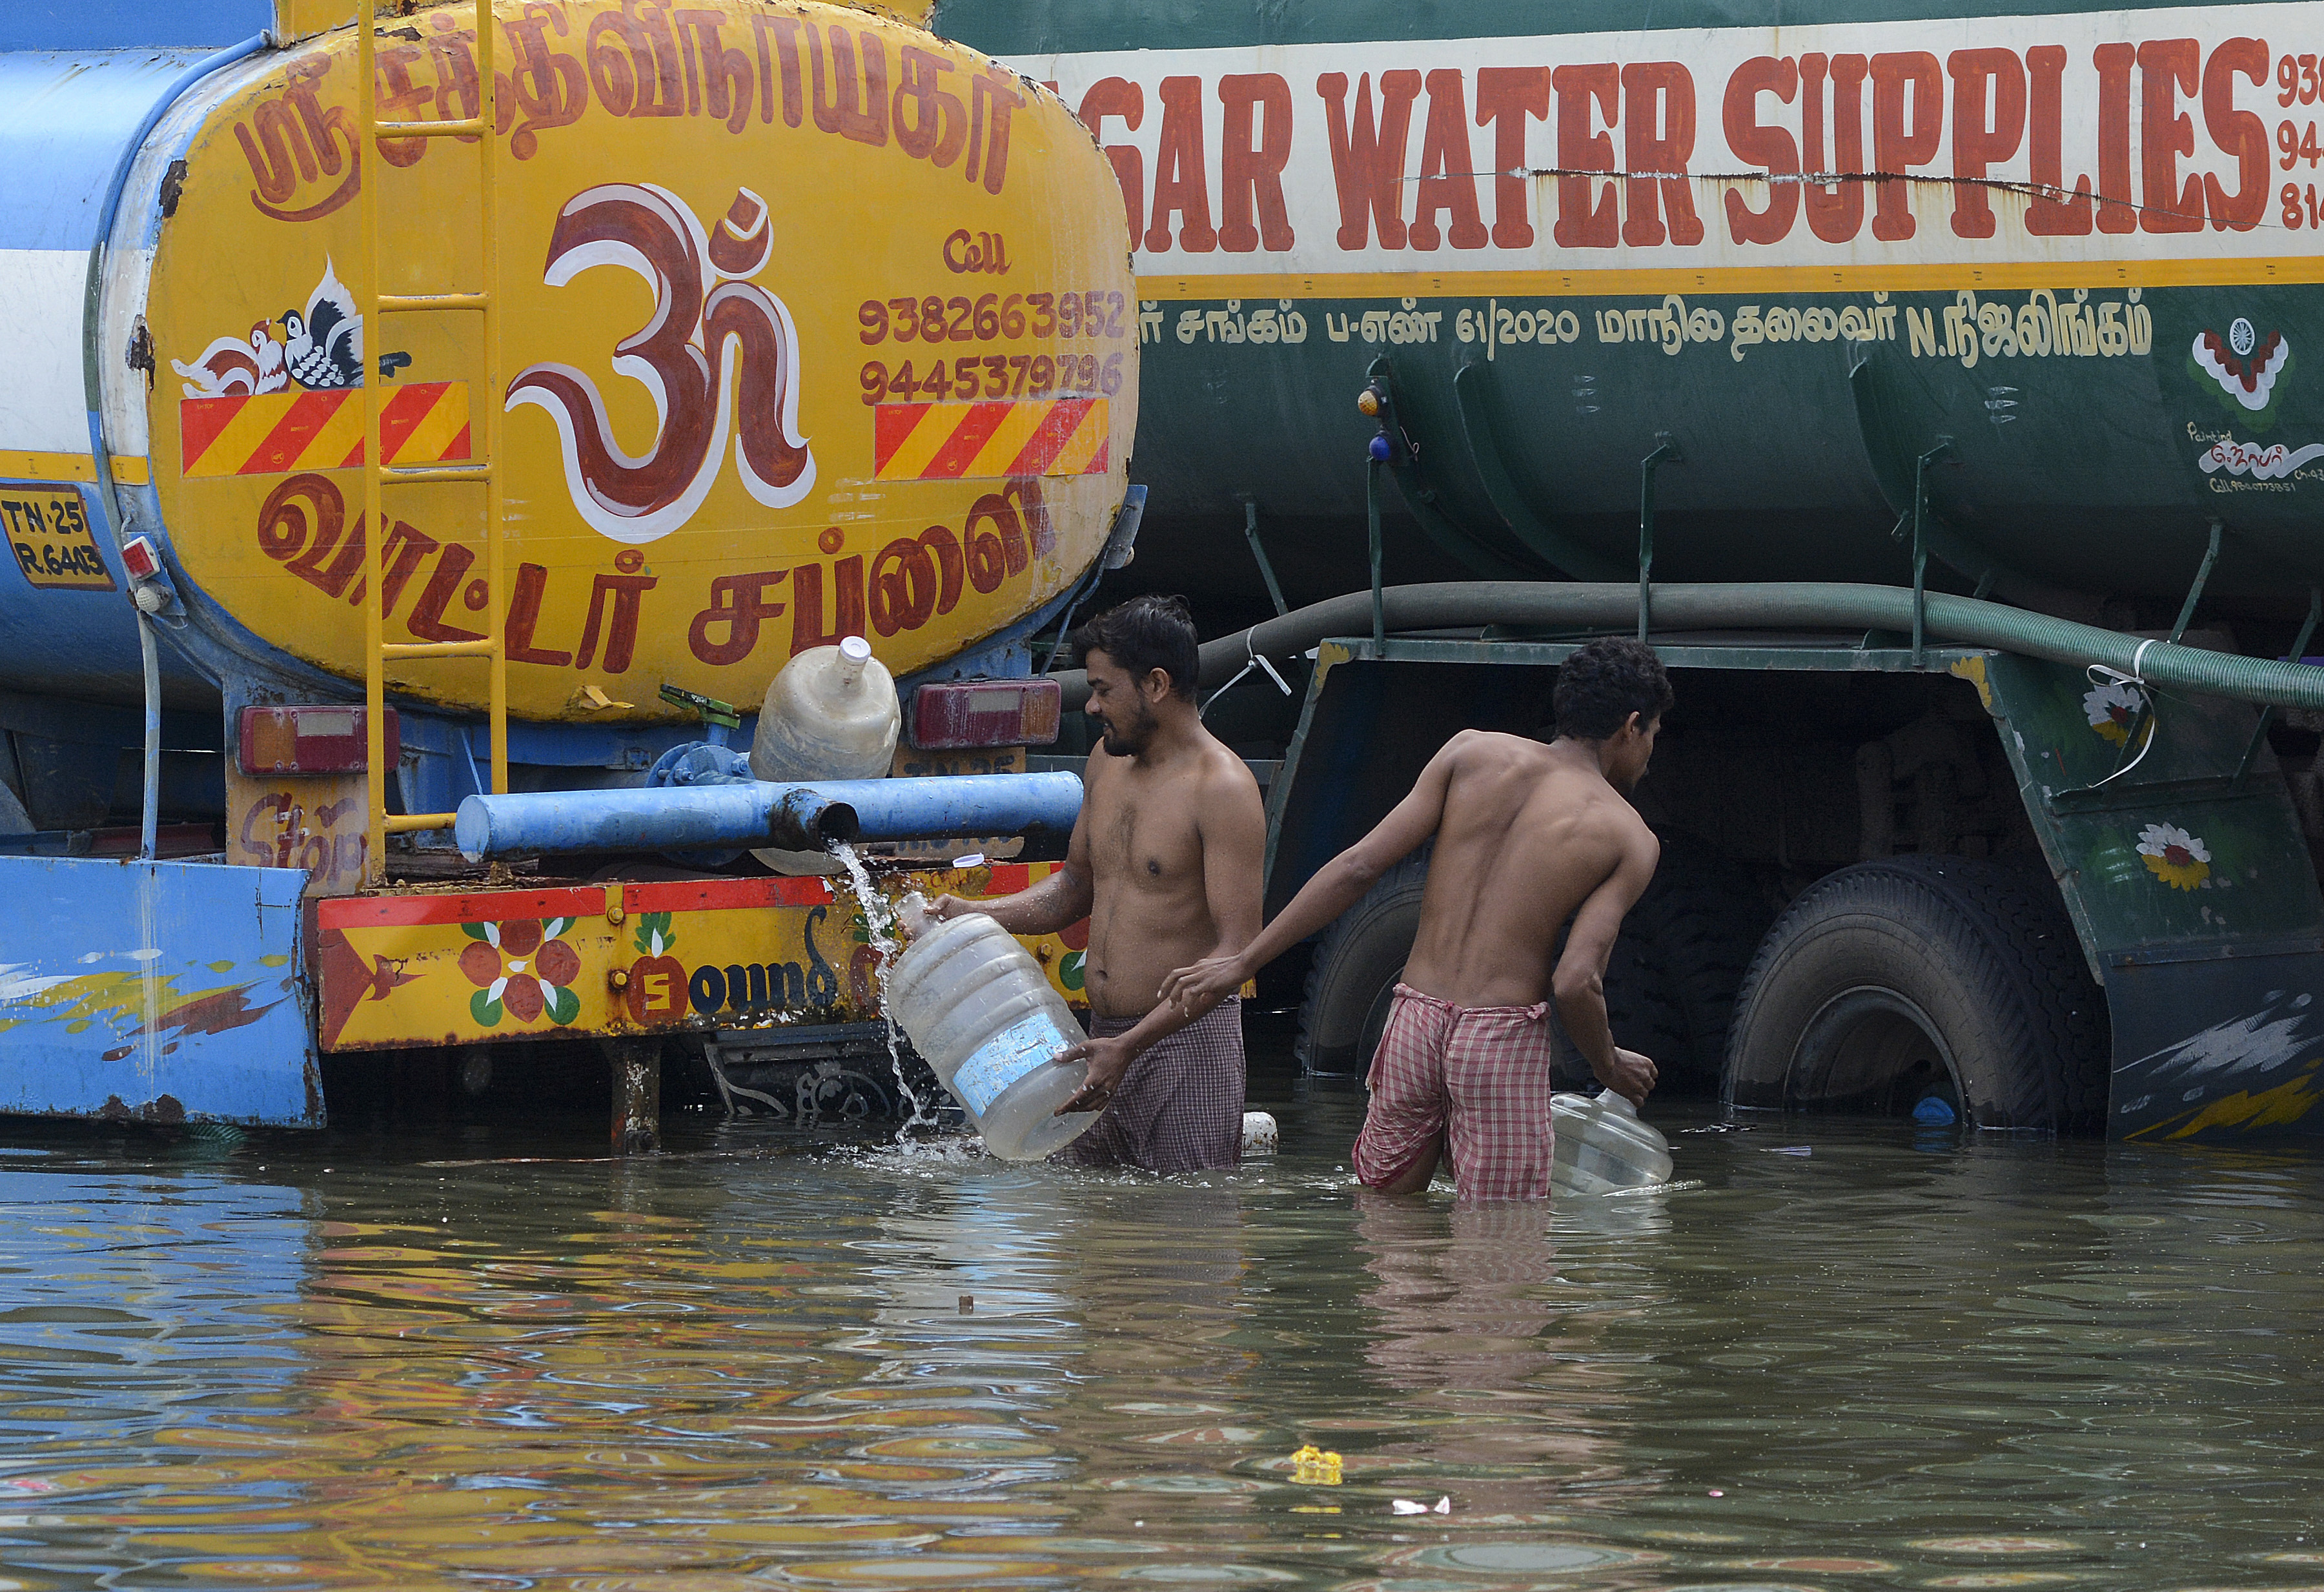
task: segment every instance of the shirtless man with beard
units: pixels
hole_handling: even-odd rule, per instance
[[[1552,1148],[1550,994],[1571,1038],[1604,1086],[1640,1102],[1656,1081],[1653,1062],[1613,1044],[1603,998],[1603,974],[1623,920],[1655,872],[1659,842],[1626,796],[1645,773],[1672,689],[1653,651],[1632,639],[1602,639],[1579,649],[1561,668],[1553,696],[1558,734],[1553,743],[1475,730],[1459,732],[1430,760],[1409,796],[1363,839],[1323,868],[1248,947],[1178,970],[1163,984],[1164,998],[1198,1010],[1348,909],[1396,862],[1434,838],[1416,937],[1368,1078],[1371,1099],[1351,1164],[1363,1184],[1392,1194],[1425,1189],[1448,1151],[1462,1199],[1539,1198],[1547,1195]],[[1558,932],[1571,921],[1564,950],[1551,967]]]
[[[1089,1063],[1084,1083],[1058,1112],[1102,1109],[1099,1121],[1056,1158],[1089,1166],[1133,1165],[1165,1173],[1239,1164],[1246,1074],[1237,981],[1199,998],[1164,1004],[1158,989],[1172,968],[1240,952],[1260,926],[1265,821],[1257,783],[1247,766],[1204,727],[1196,713],[1197,634],[1182,600],[1144,595],[1094,618],[1074,637],[1091,686],[1086,711],[1105,731],[1086,768],[1084,797],[1063,868],[1028,890],[1003,898],[939,897],[930,911],[940,918],[982,911],[1016,935],[1054,933],[1087,916],[1092,920],[1083,976],[1093,1014],[1090,1038],[1058,1059]]]

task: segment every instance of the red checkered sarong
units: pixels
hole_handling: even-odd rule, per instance
[[[1239,998],[1230,998],[1196,1021],[1161,1040],[1131,1062],[1106,1110],[1087,1132],[1051,1157],[1057,1161],[1090,1167],[1134,1166],[1163,1173],[1237,1167],[1240,1164],[1246,1078]],[[1092,1035],[1109,1038],[1130,1031],[1140,1018],[1093,1019]]]
[[[1442,1136],[1450,1157],[1457,1192],[1463,1199],[1537,1199],[1549,1195],[1553,1140],[1551,1101],[1554,1046],[1545,1005],[1462,1008],[1400,983],[1367,1081],[1371,1094],[1365,1124],[1355,1144],[1351,1164],[1361,1183],[1383,1188],[1408,1170]]]

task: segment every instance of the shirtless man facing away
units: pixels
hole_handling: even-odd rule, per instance
[[[1102,745],[1087,760],[1084,796],[1063,868],[1030,889],[1000,900],[941,897],[931,909],[940,918],[985,911],[1014,934],[1050,934],[1088,916],[1092,923],[1083,973],[1093,1012],[1092,1037],[1058,1059],[1088,1061],[1086,1081],[1058,1113],[1102,1109],[1104,1115],[1056,1158],[1084,1165],[1134,1165],[1166,1173],[1238,1165],[1246,1081],[1237,980],[1176,1004],[1160,1001],[1159,988],[1168,971],[1198,959],[1229,957],[1246,945],[1260,926],[1265,821],[1256,781],[1247,766],[1203,726],[1195,709],[1197,634],[1182,600],[1142,595],[1092,620],[1074,638],[1092,691],[1085,711],[1104,728]]]
[[[1645,772],[1672,689],[1651,649],[1631,639],[1605,639],[1581,648],[1562,667],[1553,696],[1558,734],[1552,745],[1506,734],[1464,730],[1433,757],[1410,794],[1365,837],[1316,873],[1270,925],[1243,950],[1179,970],[1164,983],[1164,998],[1200,1007],[1344,913],[1398,860],[1434,836],[1417,934],[1368,1079],[1370,1104],[1352,1159],[1360,1182],[1392,1194],[1425,1189],[1447,1147],[1462,1199],[1541,1198],[1549,1192],[1553,1044],[1543,995],[1547,985],[1569,1035],[1603,1085],[1640,1102],[1656,1081],[1653,1062],[1613,1044],[1604,1003],[1602,977],[1623,919],[1654,876],[1659,842],[1625,796]],[[1553,978],[1550,962],[1558,930],[1572,924]]]

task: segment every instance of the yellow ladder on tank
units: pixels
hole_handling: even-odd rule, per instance
[[[454,814],[388,814],[383,738],[386,665],[400,659],[478,658],[488,659],[492,791],[506,792],[508,759],[503,488],[499,473],[503,422],[498,256],[495,48],[492,0],[475,0],[475,12],[478,115],[466,119],[423,122],[381,122],[376,100],[377,19],[369,0],[357,5],[359,120],[363,169],[360,188],[361,252],[364,265],[356,290],[365,344],[364,474],[367,768],[369,815],[367,879],[374,885],[383,881],[388,834],[452,828]],[[477,484],[484,488],[488,634],[481,640],[410,643],[386,642],[382,552],[385,535],[384,492],[390,485]],[[482,291],[418,294],[383,294],[383,268],[379,218],[381,181],[390,167],[377,153],[381,138],[453,138],[473,136],[479,163]],[[375,350],[384,347],[382,316],[443,312],[475,313],[482,317],[484,353],[480,402],[470,404],[471,426],[482,409],[482,456],[465,465],[388,469],[383,442],[383,398]]]

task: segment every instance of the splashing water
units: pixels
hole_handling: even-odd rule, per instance
[[[862,860],[847,841],[830,840],[829,849],[844,866],[851,888],[862,907],[871,942],[878,952],[882,971],[891,965],[899,949],[895,931],[896,916],[894,907],[876,888]],[[893,1073],[902,1098],[910,1103],[910,1117],[899,1127],[898,1143],[905,1140],[913,1127],[938,1126],[938,1120],[909,1084],[901,1063],[899,1028],[887,1005],[883,977],[877,997]]]

